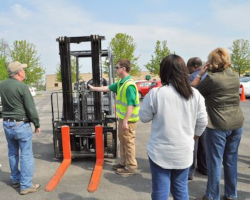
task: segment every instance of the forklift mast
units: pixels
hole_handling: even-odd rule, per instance
[[[99,124],[103,126],[104,141],[104,145],[106,156],[111,153],[112,157],[116,157],[117,145],[117,121],[114,108],[115,96],[111,93],[107,94],[105,93],[89,91],[86,83],[84,84],[80,82],[79,59],[90,57],[92,64],[92,79],[88,83],[94,86],[102,86],[104,82],[104,78],[102,76],[102,57],[106,57],[106,62],[108,66],[108,83],[110,84],[114,83],[114,76],[113,57],[111,52],[107,50],[103,50],[101,43],[105,38],[104,36],[95,35],[74,37],[60,37],[55,40],[59,43],[59,49],[61,68],[62,88],[62,92],[56,92],[51,94],[53,133],[53,137],[55,157],[62,157],[62,147],[61,126],[66,125],[70,126],[70,139],[71,143],[72,157],[76,157],[95,156],[95,140],[94,127]],[[90,42],[91,50],[71,51],[70,46],[72,44],[79,44],[83,42]],[[71,73],[71,56],[76,57],[76,78],[75,89],[73,91]]]

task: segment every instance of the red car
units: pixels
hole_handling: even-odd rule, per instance
[[[138,90],[140,99],[141,99],[149,92],[150,86],[152,83],[152,81],[138,81],[140,82],[136,82],[136,83]]]
[[[162,86],[161,81],[156,81],[152,82],[152,84],[150,85],[150,89],[149,90],[153,88]]]

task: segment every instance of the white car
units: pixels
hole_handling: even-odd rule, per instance
[[[250,77],[241,77],[240,80],[240,86],[241,84],[244,88],[244,92],[246,97],[247,96],[250,97]],[[242,90],[242,88],[239,89],[239,94],[241,94]]]
[[[36,96],[36,92],[34,88],[33,87],[29,87],[29,89],[31,93],[31,94],[33,97]]]

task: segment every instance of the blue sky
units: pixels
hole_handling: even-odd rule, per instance
[[[93,34],[101,35],[107,37],[103,44],[103,48],[107,48],[111,39],[117,33],[125,33],[133,37],[137,47],[135,52],[135,56],[140,56],[138,63],[142,70],[146,70],[144,65],[149,62],[154,51],[157,40],[167,40],[167,44],[170,50],[183,57],[186,62],[191,57],[197,56],[206,61],[207,56],[211,51],[217,47],[229,48],[235,39],[245,39],[250,40],[250,27],[249,23],[250,15],[250,0],[191,0],[187,1],[181,0],[172,1],[168,0],[137,0],[117,1],[111,0],[104,1],[98,0],[90,1],[74,0],[76,1],[64,0],[2,0],[0,3],[0,37],[7,41],[11,47],[14,40],[26,40],[36,45],[37,50],[47,74],[54,74],[59,61],[58,48],[58,43],[54,40],[60,36],[87,36]],[[82,65],[81,72],[90,72],[90,60],[84,60],[79,63]],[[89,48],[86,46],[73,46],[72,50],[84,48]]]

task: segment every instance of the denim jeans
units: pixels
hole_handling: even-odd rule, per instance
[[[151,174],[152,174],[152,200],[167,200],[169,196],[170,190],[175,200],[189,200],[188,187],[188,178],[189,168],[179,170],[173,169],[164,169],[159,166],[156,164],[149,158]]]
[[[207,128],[206,130],[207,132],[207,157],[208,177],[207,188],[205,196],[209,199],[214,200],[220,200],[220,188],[221,170],[222,162],[223,160],[224,172],[224,178],[225,192],[224,196],[230,198],[237,199],[237,171],[238,149],[241,138],[242,132],[242,128],[234,130],[219,130]]]
[[[20,182],[20,190],[24,190],[32,186],[33,185],[32,181],[34,170],[34,160],[32,148],[32,138],[33,134],[29,123],[19,122],[14,122],[4,121],[3,124],[7,142],[8,142],[8,154],[11,172],[10,178],[12,183],[16,183]],[[21,152],[20,161],[20,170],[18,169],[19,157],[19,148],[21,149],[20,154]]]

